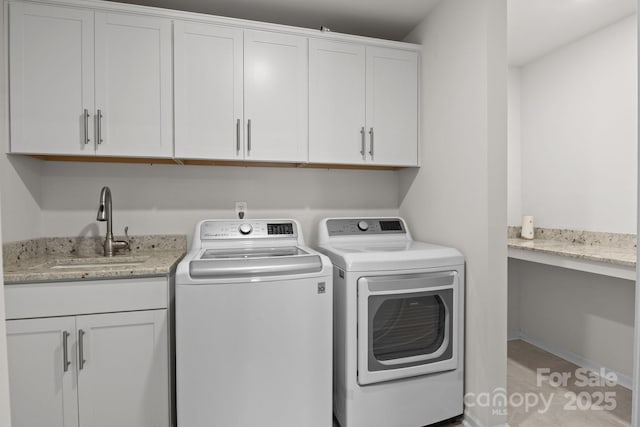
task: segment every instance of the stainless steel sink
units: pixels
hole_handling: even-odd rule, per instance
[[[109,258],[105,257],[85,258],[74,258],[58,260],[48,266],[51,269],[90,269],[101,268],[126,267],[139,265],[147,261],[149,257],[147,256],[119,256],[117,257]]]

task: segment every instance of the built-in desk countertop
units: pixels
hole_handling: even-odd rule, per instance
[[[636,235],[556,229],[535,228],[535,238],[531,240],[519,238],[520,232],[520,227],[509,227],[508,234],[508,254],[509,258],[517,259],[551,265],[631,280],[636,280],[636,248],[637,244]]]

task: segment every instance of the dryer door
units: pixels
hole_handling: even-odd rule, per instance
[[[430,273],[387,276],[363,277],[358,280],[358,384],[363,385],[455,369],[457,365],[458,350],[457,345],[458,316],[457,309],[459,278],[456,270]]]

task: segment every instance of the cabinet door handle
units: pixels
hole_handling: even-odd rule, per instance
[[[236,126],[236,146],[237,154],[241,153],[240,152],[241,147],[240,134],[240,119],[237,119]]]
[[[89,119],[90,115],[88,109],[84,109],[84,144],[87,145],[90,141],[88,128],[89,126]]]
[[[362,155],[363,159],[366,159],[365,150],[366,143],[365,132],[365,128],[364,125],[361,129],[360,134],[361,132],[361,147],[360,154]]]
[[[101,144],[103,143],[102,132],[102,119],[103,117],[102,112],[99,108],[97,111],[97,136],[96,141],[97,139],[97,144]]]
[[[84,337],[85,333],[81,328],[78,332],[79,358],[79,369],[82,370],[86,361],[84,358]]]
[[[250,152],[252,148],[251,133],[251,119],[249,119],[248,122],[247,127],[248,131],[247,140],[247,148],[248,152]]]
[[[68,341],[69,335],[70,335],[68,331],[63,331],[63,372],[67,372],[69,367],[71,363],[68,356]]]
[[[374,129],[372,126],[369,131],[370,139],[370,148],[369,153],[370,155],[372,159],[374,155]]]

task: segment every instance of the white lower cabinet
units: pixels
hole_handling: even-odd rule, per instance
[[[170,427],[173,417],[169,352],[170,320],[166,304],[153,299],[147,289],[155,283],[158,287],[157,294],[167,290],[167,278],[154,280],[120,281],[71,282],[63,284],[31,284],[7,286],[7,341],[12,419],[15,427]],[[57,317],[21,318],[15,317],[40,316],[37,312],[27,312],[13,302],[26,296],[37,297],[49,285],[64,293],[70,304],[65,309],[79,314]],[[87,314],[77,304],[91,305],[91,301],[72,296],[74,292],[84,292],[83,287],[87,287],[102,301],[116,300],[126,286],[131,287],[130,298],[146,297],[146,304],[141,305],[141,310]],[[51,312],[42,312],[48,316],[63,313],[60,304]],[[113,311],[126,309],[127,300],[122,304],[112,304]],[[45,304],[34,300],[31,308]]]
[[[37,426],[60,427],[78,426],[77,374],[75,368],[76,362],[75,351],[75,317],[62,317],[58,318],[29,319],[6,321],[12,420],[12,427],[33,427]],[[68,366],[65,362],[65,344],[66,348]]]
[[[83,350],[78,362],[79,372],[78,376],[79,418],[80,426],[103,427],[121,427],[162,426],[167,425],[168,415],[168,393],[166,337],[166,310],[154,310],[135,312],[78,316],[76,320],[78,342]]]
[[[58,426],[125,427],[168,426],[168,390],[166,340],[166,310],[150,310],[146,311],[52,318],[14,320],[7,321],[11,403],[13,427]]]

